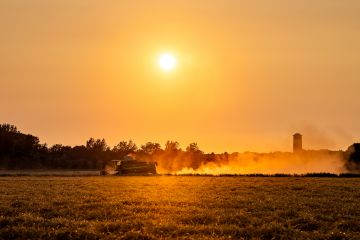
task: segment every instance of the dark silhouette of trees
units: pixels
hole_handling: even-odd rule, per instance
[[[14,125],[6,124],[0,124],[0,168],[11,169],[38,169],[42,168],[59,169],[102,169],[113,159],[121,159],[128,154],[132,154],[137,158],[149,161],[160,161],[164,167],[171,169],[173,164],[175,170],[185,166],[196,166],[199,164],[192,164],[201,158],[202,151],[200,151],[196,143],[190,144],[186,151],[182,151],[178,142],[174,141],[167,141],[163,150],[159,143],[149,142],[143,145],[138,149],[137,145],[131,140],[127,141],[121,141],[111,149],[107,144],[105,139],[99,139],[91,138],[83,145],[71,147],[58,144],[49,147],[45,144],[41,144],[38,138],[29,134],[24,134],[18,131]],[[174,165],[176,162],[180,163]]]
[[[16,126],[9,124],[0,124],[0,132],[16,133],[19,133]]]
[[[141,146],[136,152],[136,156],[137,158],[142,160],[156,162],[158,157],[162,155],[163,151],[161,148],[161,145],[158,143],[147,142],[146,144],[142,145]]]
[[[58,144],[48,147],[44,144],[41,144],[37,137],[27,134],[20,133],[15,126],[8,124],[2,124],[0,127],[0,168],[14,169],[27,168],[76,169],[103,169],[112,159],[120,159],[129,154],[133,154],[134,157],[142,160],[158,162],[164,169],[179,170],[184,167],[191,167],[196,168],[200,166],[202,162],[211,160],[201,151],[196,143],[190,143],[184,152],[177,141],[166,141],[164,150],[159,143],[148,142],[139,148],[132,140],[126,141],[121,141],[111,149],[107,144],[105,139],[99,139],[91,138],[83,145],[71,147]]]
[[[204,154],[199,148],[197,144],[198,143],[190,143],[186,148],[186,158],[190,160],[190,164],[189,164],[193,169],[197,169],[203,163],[205,158]]]
[[[190,143],[189,146],[186,147],[186,152],[193,153],[199,152],[200,151],[198,146],[197,143]]]
[[[175,152],[180,151],[180,146],[178,142],[176,141],[167,141],[165,145],[165,152]]]
[[[8,124],[0,124],[0,166],[7,168],[27,168],[36,167],[40,165],[42,161],[42,156],[46,151],[46,145],[41,145],[38,138],[29,134],[23,134],[19,132],[15,126]]]
[[[91,138],[86,142],[86,146],[78,146],[72,147],[59,144],[53,145],[52,147],[48,148],[46,144],[41,144],[38,138],[29,134],[24,134],[18,131],[15,126],[8,124],[0,124],[0,168],[11,169],[32,169],[36,168],[69,169],[98,169],[103,168],[112,157],[111,152],[104,139],[95,139]]]
[[[137,149],[137,147],[135,143],[131,140],[127,141],[122,141],[117,144],[113,149],[114,156],[118,159],[120,159],[129,154],[135,153]]]
[[[64,146],[60,144],[56,144],[49,148],[49,156],[51,156],[48,161],[49,161],[48,164],[51,168],[69,168],[70,163],[67,162],[69,155],[69,154],[72,149],[70,146]]]
[[[96,152],[103,152],[108,150],[109,148],[107,144],[106,143],[105,139],[98,139],[90,138],[86,143],[86,148]]]
[[[159,153],[161,151],[161,147],[159,143],[157,143],[147,142],[146,144],[141,146],[139,150],[139,152],[143,153],[144,154],[151,155]]]
[[[359,173],[360,171],[360,143],[354,143],[353,145],[349,146],[349,147],[345,153],[346,157],[346,160],[345,167],[351,172]]]
[[[41,144],[38,137],[28,134],[21,133],[14,125],[8,124],[0,124],[0,169],[98,169],[102,169],[114,159],[121,159],[130,153],[135,159],[149,161],[157,162],[159,168],[169,172],[178,171],[184,168],[190,168],[197,169],[209,163],[220,166],[228,164],[231,159],[235,159],[239,157],[239,153],[233,153],[229,154],[226,152],[219,154],[212,153],[206,154],[200,149],[197,143],[190,143],[183,151],[180,147],[180,144],[176,141],[167,141],[163,150],[159,143],[149,142],[139,147],[131,140],[127,141],[121,141],[111,149],[104,139],[99,139],[91,138],[83,145],[71,147],[58,144],[49,147],[45,144]],[[344,159],[344,167],[352,173],[360,173],[360,143],[355,143],[349,147],[347,151],[336,153]],[[261,158],[264,154],[254,154],[248,156],[254,159]],[[272,156],[270,153],[265,156]]]

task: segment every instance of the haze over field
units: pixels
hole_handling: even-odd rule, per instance
[[[321,153],[317,152],[310,152],[303,155],[293,155],[289,153],[255,154],[255,153],[237,154],[229,157],[226,161],[219,160],[215,162],[203,163],[197,168],[185,167],[179,171],[171,172],[178,174],[208,174],[212,175],[231,174],[254,174],[258,173],[263,174],[295,174],[318,173],[331,173],[338,174],[345,173],[349,171],[344,165],[347,161],[340,152],[332,152],[334,153],[325,152]],[[159,172],[163,171],[160,167]]]
[[[170,139],[178,140],[183,146],[196,141],[205,152],[264,151],[291,151],[291,133],[300,132],[306,136],[304,147],[308,149],[345,149],[360,137],[360,96],[358,92],[360,88],[360,2],[355,0],[316,0],[292,1],[240,0],[153,1],[139,0],[107,1],[81,0],[77,1],[63,0],[1,0],[0,5],[0,121],[15,124],[21,130],[32,133],[51,145],[57,143],[73,145],[83,144],[89,137],[105,138],[112,147],[120,140],[131,139],[140,144],[150,141],[164,143]],[[168,72],[169,62],[165,62],[165,68],[158,65],[160,58],[169,52],[176,62]]]

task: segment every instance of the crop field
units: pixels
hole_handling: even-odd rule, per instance
[[[153,177],[59,177],[21,176],[19,177],[0,177],[0,239],[171,239],[175,238],[188,239],[360,239],[360,179],[342,178],[244,177],[157,176]]]
[[[0,170],[0,176],[98,176],[100,175],[100,171],[96,170]]]

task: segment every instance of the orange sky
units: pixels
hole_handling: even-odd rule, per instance
[[[277,0],[273,1],[261,0],[188,0],[184,1],[148,0],[97,1],[93,0],[1,0],[0,8],[0,121],[15,124],[22,131],[39,136],[42,142],[72,145],[83,144],[90,137],[105,138],[111,147],[121,140],[133,139],[139,145],[151,140],[163,144],[167,140],[178,140],[184,149],[188,143],[196,141],[202,150],[217,152],[291,150],[291,134],[298,131],[304,134],[304,148],[320,148],[343,149],[360,138],[360,2],[356,0],[305,0],[299,1]],[[177,58],[178,63],[174,71],[164,72],[159,69],[157,59],[161,52],[172,52]]]

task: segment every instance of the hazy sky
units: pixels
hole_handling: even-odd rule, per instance
[[[154,141],[164,144],[166,140],[178,140],[183,148],[192,141],[198,142],[200,148],[208,152],[214,152],[291,150],[291,135],[296,131],[304,134],[304,148],[317,148],[344,149],[360,137],[360,0],[303,0],[299,1],[279,0],[187,0],[179,1],[157,0],[116,0],[110,1],[80,0],[0,0],[0,121],[15,124],[22,131],[39,136],[42,142],[72,145],[84,144],[89,137],[105,138],[111,147],[121,140],[132,139],[139,144]],[[172,52],[178,60],[174,71],[168,72],[161,71],[157,64],[158,55],[164,52]]]

